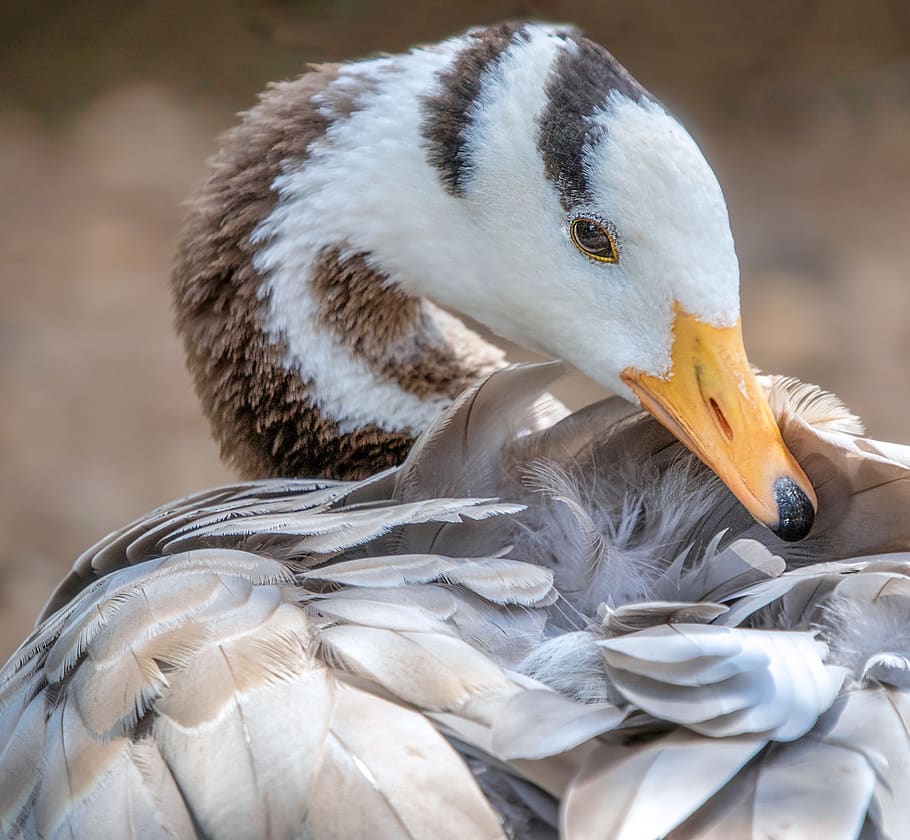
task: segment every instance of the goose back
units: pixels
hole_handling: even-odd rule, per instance
[[[718,482],[652,420],[607,401],[538,431],[534,401],[559,369],[547,365],[506,369],[467,393],[424,435],[404,465],[363,482],[272,480],[230,485],[172,503],[103,540],[83,555],[51,601],[43,621],[0,674],[0,822],[8,836],[107,835],[126,824],[143,836],[356,836],[365,832],[392,837],[609,836],[736,837],[795,826],[825,826],[833,836],[898,837],[907,820],[910,637],[905,628],[910,596],[910,529],[904,516],[910,492],[910,451],[857,436],[856,422],[828,397],[788,381],[767,381],[785,435],[817,483],[822,504],[841,505],[805,547],[782,543],[743,514]],[[831,807],[831,767],[838,769],[836,807]]]

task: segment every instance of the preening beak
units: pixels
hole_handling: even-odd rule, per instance
[[[622,377],[648,411],[713,470],[755,518],[785,540],[796,541],[806,536],[813,524],[817,501],[813,487],[783,441],[769,405],[750,368],[743,347],[740,323],[726,329],[704,323],[676,306],[670,375],[663,379],[632,369],[624,370]]]

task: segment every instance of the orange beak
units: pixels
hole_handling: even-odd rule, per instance
[[[622,372],[622,380],[632,389],[647,410],[718,475],[754,518],[785,540],[794,541],[806,537],[813,523],[818,501],[811,483],[784,443],[771,409],[751,370],[743,346],[740,322],[729,328],[712,327],[676,306],[673,329],[674,341],[671,352],[671,369],[665,378],[655,377],[630,368]]]

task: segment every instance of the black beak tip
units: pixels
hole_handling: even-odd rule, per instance
[[[801,540],[808,535],[814,522],[815,512],[809,499],[800,487],[789,477],[778,478],[774,485],[774,493],[779,515],[777,527],[770,529],[781,539],[788,542],[793,542]]]

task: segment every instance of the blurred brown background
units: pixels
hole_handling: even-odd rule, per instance
[[[527,16],[576,23],[605,45],[688,125],[713,163],[727,194],[742,266],[746,341],[753,364],[813,381],[839,393],[877,436],[910,442],[910,283],[910,6],[902,0],[797,0],[664,2],[636,0],[421,0],[318,0],[135,2],[116,0],[5,0],[0,11],[0,550],[0,658],[5,658],[26,632],[49,591],[82,549],[109,530],[169,498],[230,478],[219,462],[184,371],[181,350],[171,333],[167,276],[183,200],[200,174],[215,137],[269,80],[296,75],[306,62],[351,57],[438,39],[469,25]],[[568,394],[576,403],[591,394],[575,379]]]

